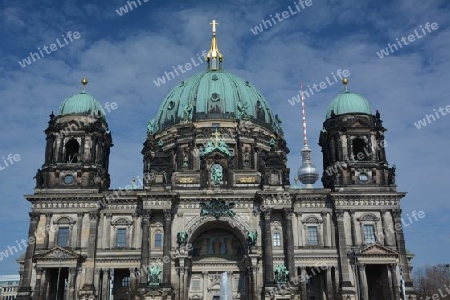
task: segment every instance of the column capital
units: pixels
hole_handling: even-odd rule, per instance
[[[393,217],[396,219],[400,219],[401,217],[402,209],[395,209],[393,210],[392,211]]]
[[[381,216],[384,216],[387,211],[386,209],[381,209],[380,212]]]
[[[165,220],[169,221],[172,220],[172,211],[168,209],[166,209],[163,211]]]
[[[90,221],[97,221],[99,216],[98,212],[96,211],[92,211],[88,213],[90,214],[89,215]]]
[[[358,267],[360,271],[365,271],[366,265],[362,263],[360,263],[359,262]]]
[[[75,267],[71,267],[70,269],[69,267],[69,271],[71,275],[76,275],[77,273],[77,268]]]
[[[101,271],[101,268],[96,268],[94,271],[96,275],[99,275]]]
[[[350,213],[353,218],[355,214],[355,210],[353,209],[352,209],[348,211],[350,212],[348,213]]]
[[[293,214],[293,212],[292,208],[284,208],[283,211],[284,215],[287,219],[291,219]]]
[[[140,210],[139,213],[140,216],[142,217],[143,221],[149,221],[151,217],[151,210]]]
[[[77,212],[77,217],[79,218],[83,218],[85,213],[86,212]]]
[[[271,216],[272,209],[271,208],[267,208],[267,209],[263,211],[263,215],[265,220],[270,220]]]
[[[40,217],[40,214],[36,212],[31,212],[29,213],[30,221],[31,222],[38,222]]]
[[[322,211],[321,214],[321,215],[324,219],[328,214],[330,212],[326,211]]]
[[[46,219],[47,218],[51,218],[53,216],[53,212],[45,212]]]
[[[37,276],[41,276],[43,274],[44,270],[44,268],[40,267],[36,267],[36,272]]]
[[[111,219],[112,217],[112,213],[107,213],[105,214],[106,218]]]
[[[346,210],[338,209],[336,211],[335,209],[336,216],[338,219],[342,219],[344,217],[345,211]]]
[[[205,276],[209,275],[208,274],[208,271],[202,271],[202,275]]]

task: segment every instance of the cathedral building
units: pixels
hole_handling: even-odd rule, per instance
[[[82,80],[84,90],[63,100],[57,115],[51,114],[46,132],[45,162],[37,172],[35,192],[25,196],[31,205],[28,248],[20,261],[20,286],[17,299],[100,299],[105,300],[148,299],[199,300],[224,299],[223,289],[230,291],[226,299],[367,300],[416,299],[410,276],[410,265],[401,224],[400,202],[406,193],[396,191],[395,168],[389,165],[384,145],[385,130],[378,110],[374,115],[368,101],[360,95],[347,90],[347,79],[343,80],[344,90],[329,104],[319,141],[323,156],[322,188],[312,187],[319,176],[307,143],[305,109],[303,100],[304,146],[302,150],[302,164],[296,178],[303,186],[290,184],[287,162],[288,148],[284,136],[280,117],[271,110],[263,95],[250,83],[224,70],[223,57],[217,46],[216,24],[213,20],[212,44],[208,53],[206,70],[181,82],[167,95],[155,117],[148,122],[142,151],[143,175],[125,189],[110,189],[109,160],[113,139],[101,104],[85,90],[87,79]]]

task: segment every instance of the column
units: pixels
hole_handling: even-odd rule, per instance
[[[87,257],[85,263],[86,268],[85,269],[85,282],[83,287],[80,294],[90,297],[95,293],[94,279],[95,259],[96,248],[97,236],[97,229],[99,216],[97,211],[90,211],[89,214],[89,234],[87,252]]]
[[[172,226],[172,214],[171,210],[164,210],[164,222],[163,226],[164,232],[164,238],[163,257],[170,257],[170,252],[172,247],[171,244],[171,239],[172,235],[171,230]],[[163,266],[163,275],[162,282],[164,285],[171,286],[171,262],[169,261],[168,263],[164,263]]]
[[[149,227],[150,223],[150,211],[143,210],[141,211],[142,221],[142,231],[141,250],[141,254],[140,265],[143,270],[147,270],[149,263],[149,257],[150,253],[149,244],[149,237],[150,231]],[[148,286],[148,282],[147,272],[141,272],[140,277],[140,282],[139,287],[144,288]]]
[[[325,300],[334,300],[333,282],[332,277],[332,267],[327,267],[326,272],[326,283],[327,299]]]
[[[307,295],[306,277],[307,276],[306,271],[306,267],[301,267],[301,287],[301,300],[308,300]]]
[[[264,253],[265,279],[266,283],[273,283],[274,281],[273,258],[273,253],[272,249],[273,245],[272,243],[271,224],[270,222],[271,218],[271,209],[268,209],[263,212],[264,214],[264,224],[265,228],[264,237]]]
[[[397,269],[397,265],[395,264],[390,264],[389,267],[391,272],[392,278],[393,288],[394,298],[395,300],[400,299],[400,287],[396,269]]]
[[[81,249],[82,231],[82,226],[84,214],[84,212],[78,212],[77,215],[78,219],[77,224],[77,234],[76,249]]]
[[[302,234],[303,225],[301,220],[302,214],[301,212],[297,212],[296,214],[297,218],[297,222],[298,240],[298,245],[302,247],[304,244]]]
[[[328,248],[330,246],[329,243],[328,234],[329,236],[328,218],[328,212],[324,211],[320,213],[321,214],[323,222],[323,233],[324,247]]]
[[[286,258],[287,267],[289,271],[289,275],[290,279],[291,280],[296,277],[295,267],[294,254],[293,234],[292,221],[292,215],[293,213],[291,209],[284,209],[284,223],[285,240]]]
[[[17,296],[17,299],[29,299],[31,292],[31,286],[30,288],[32,274],[33,266],[32,258],[34,253],[35,247],[35,243],[29,243],[26,252],[24,262],[24,266],[23,277],[21,281]],[[40,214],[35,212],[29,213],[30,219],[30,224],[29,228],[28,237],[31,238],[35,236],[36,232],[37,225],[39,220]]]
[[[207,271],[203,271],[202,273],[203,279],[203,299],[208,299],[208,273]]]
[[[412,284],[410,276],[410,271],[409,266],[407,260],[405,242],[403,231],[403,227],[401,226],[395,226],[398,224],[402,225],[401,224],[401,209],[398,209],[393,211],[394,222],[395,233],[397,244],[397,249],[399,253],[400,264],[401,264],[402,269],[403,277],[405,281],[405,287],[412,287]]]
[[[77,268],[69,268],[68,281],[68,289],[67,298],[65,298],[69,300],[73,300],[75,299],[75,295],[74,294],[76,290],[76,280]]]
[[[137,231],[137,225],[138,225],[137,221],[138,215],[137,213],[134,213],[132,214],[133,222],[132,236],[131,243],[131,249],[136,249]]]
[[[45,231],[44,242],[43,249],[48,249],[49,245],[49,234],[51,226],[51,220],[53,213],[51,212],[46,212],[45,215],[46,216]]]
[[[352,245],[355,246],[357,245],[356,225],[355,210],[350,210],[351,222],[351,227],[352,241]]]
[[[331,244],[331,247],[334,248],[335,248],[337,244],[336,243],[336,229],[334,220],[332,215],[329,215],[330,225]]]
[[[382,214],[383,228],[385,239],[385,245],[391,247],[395,247],[394,234],[394,229],[393,225],[392,218],[390,211],[382,210]]]
[[[184,284],[185,270],[184,261],[184,257],[180,257],[179,260],[179,295],[178,299],[180,300],[184,300]]]
[[[185,264],[184,281],[184,297],[181,299],[188,299],[189,283],[189,267],[188,263]]]
[[[112,215],[111,213],[107,213],[106,212],[104,222],[105,220],[104,226],[106,227],[106,231],[105,242],[106,246],[105,249],[111,249],[111,244],[110,240],[111,232],[111,221]]]
[[[394,291],[393,280],[390,265],[385,265],[385,267],[387,271],[387,275],[388,287],[389,291],[388,292],[390,299],[395,300]]]
[[[135,269],[137,268],[129,268],[130,276],[130,285],[131,295],[136,295],[139,284],[139,278],[137,274],[135,273],[139,272]],[[133,299],[135,298],[130,298]]]
[[[41,282],[44,269],[40,267],[37,267],[36,270],[36,280],[33,297],[33,300],[40,300],[41,298]]]
[[[366,273],[365,268],[365,264],[359,264],[358,268],[359,270],[360,287],[362,300],[369,300],[368,293],[368,286]]]
[[[101,288],[100,283],[100,274],[101,270],[100,268],[96,268],[94,272],[94,285],[96,292],[97,290],[97,294],[98,294]]]
[[[109,288],[109,269],[107,268],[103,268],[103,272],[102,287],[101,300],[108,300]],[[131,275],[130,278],[131,280]]]
[[[341,286],[351,287],[349,268],[347,257],[348,248],[346,238],[346,232],[344,224],[344,220],[345,212],[344,210],[336,210],[338,234],[339,259],[340,263],[342,283]]]

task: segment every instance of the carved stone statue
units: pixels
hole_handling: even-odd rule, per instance
[[[150,119],[147,125],[147,133],[149,134],[153,134],[155,131],[155,119]]]
[[[193,108],[191,104],[190,103],[188,104],[184,104],[183,117],[184,119],[188,119],[191,120],[192,118],[192,112]]]
[[[275,281],[278,283],[286,283],[288,280],[288,276],[289,272],[287,269],[284,265],[278,265],[275,270]]]
[[[149,285],[159,285],[161,282],[161,274],[162,272],[161,267],[157,266],[151,266],[148,271],[148,281]]]
[[[237,107],[238,110],[237,115],[237,119],[240,120],[245,120],[249,118],[249,116],[247,112],[248,106],[248,105],[249,104],[245,103],[238,102]]]
[[[217,164],[216,164],[212,166],[211,171],[211,177],[213,185],[219,185],[222,183],[223,175],[223,171],[221,166]]]
[[[181,246],[186,244],[188,236],[188,233],[184,231],[182,231],[177,233],[177,243]]]
[[[257,231],[252,231],[248,232],[248,243],[250,247],[251,245],[251,247],[256,245],[257,238],[258,234]]]

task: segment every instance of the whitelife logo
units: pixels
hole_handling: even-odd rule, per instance
[[[61,42],[58,37],[56,40],[56,44],[51,44],[48,48],[45,44],[42,50],[38,46],[39,53],[35,53],[31,52],[29,56],[21,61],[18,62],[22,68],[24,68],[28,65],[29,65],[33,62],[35,62],[45,56],[43,52],[44,50],[46,54],[50,54],[61,48],[62,48],[69,44],[68,40],[67,40],[65,35],[62,35],[62,36],[64,43],[61,43]],[[72,42],[75,40],[79,39],[81,37],[79,32],[74,30],[73,34],[71,30],[67,34],[67,38]]]
[[[402,36],[401,40],[405,46],[408,45],[413,42],[416,41],[416,38],[419,39],[427,35],[427,33],[424,28],[420,25],[421,30],[423,34],[424,35],[419,35],[421,34],[417,30],[414,30],[414,34],[410,34],[406,39],[406,37]],[[380,50],[380,52],[376,52],[377,55],[381,58],[389,56],[389,50],[390,50],[392,54],[394,51],[398,51],[398,48],[396,44],[392,44],[388,43],[386,48]],[[437,23],[435,22],[432,23],[428,22],[423,26],[427,29],[428,33],[431,33],[430,27],[432,30],[436,30],[439,28]],[[402,43],[400,42],[398,38],[396,38],[397,43],[400,48],[402,48]],[[409,43],[405,40],[408,39]]]

